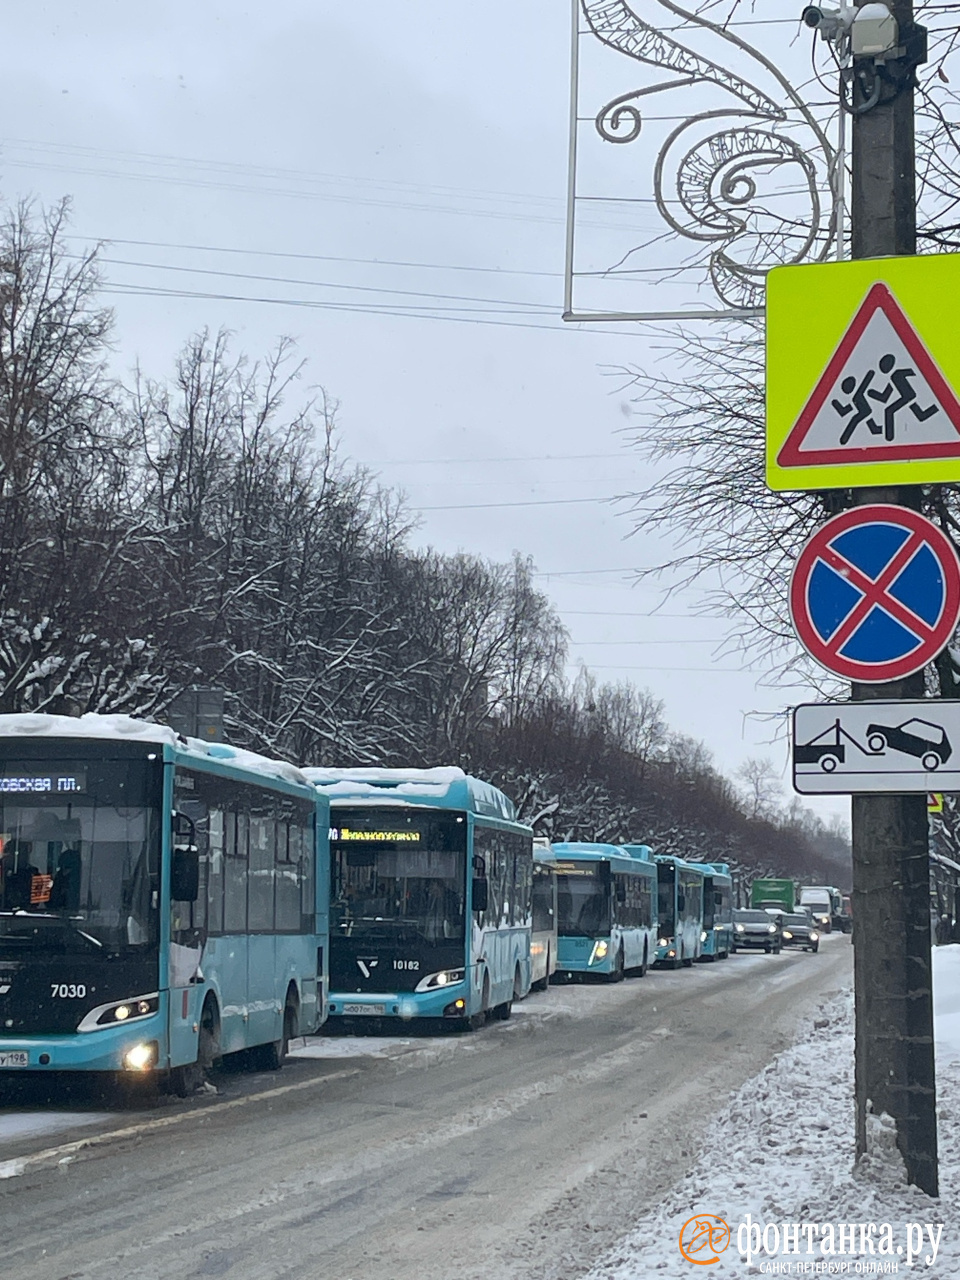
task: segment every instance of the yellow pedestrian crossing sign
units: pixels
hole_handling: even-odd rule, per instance
[[[954,482],[960,480],[960,329],[952,301],[960,296],[960,254],[863,260],[772,269],[767,278],[766,325],[767,484],[773,490],[814,490],[888,484]]]

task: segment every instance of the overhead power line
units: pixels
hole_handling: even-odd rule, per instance
[[[623,460],[626,450],[619,453],[567,455],[521,455],[510,457],[448,458],[426,458],[416,459],[408,458],[365,461],[361,465],[370,466],[420,465],[457,465],[493,463],[548,462],[559,462],[589,460]]]
[[[689,638],[685,637],[673,639],[655,639],[651,638],[612,640],[570,640],[571,645],[580,646],[658,645],[669,644],[675,645],[694,644],[717,644],[722,642],[714,638]]]
[[[534,500],[468,504],[459,503],[446,505],[432,506],[419,506],[419,511],[437,511],[525,507],[553,505],[593,504],[610,502],[610,498],[584,498],[540,499]]]
[[[697,666],[684,666],[668,667],[651,664],[641,666],[613,664],[596,664],[590,663],[589,670],[643,671],[648,673],[695,672],[726,674],[741,674],[754,675],[758,674],[747,668],[721,668],[714,666],[703,667]],[[581,663],[572,661],[565,664],[570,667],[579,667]]]
[[[285,306],[309,310],[319,310],[343,313],[441,321],[448,324],[457,323],[544,331],[553,333],[576,332],[579,326],[564,324],[558,317],[556,325],[539,324],[518,320],[491,318],[497,313],[460,314],[409,308],[396,304],[392,307],[380,307],[365,303],[334,302],[317,299],[301,299],[221,293],[221,292],[163,288],[159,286],[144,286],[111,283],[102,285],[99,292],[107,295],[151,297],[171,299],[189,299]],[[603,336],[615,335],[636,338],[636,332],[603,328]],[[519,312],[506,312],[505,315],[517,315]],[[588,329],[587,332],[602,332]]]
[[[298,277],[286,277],[230,271],[216,268],[183,266],[178,264],[163,264],[103,256],[99,259],[102,263],[152,270],[274,284],[282,284],[402,297],[411,297],[445,301],[476,303],[515,308],[534,308],[534,312],[522,311],[516,313],[550,315],[556,313],[556,308],[546,304],[519,299],[503,299],[478,296],[429,292],[421,290],[398,289],[380,285],[360,285],[333,281],[311,280]]]

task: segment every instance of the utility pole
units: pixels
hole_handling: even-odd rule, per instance
[[[867,1109],[893,1117],[909,1180],[933,1197],[939,1194],[930,937],[928,823],[925,796],[871,794],[852,797],[854,945],[856,1025],[855,1073],[857,1157],[868,1150]],[[915,68],[926,58],[926,33],[913,22],[912,0],[889,0],[896,26],[895,45],[881,58],[869,54],[870,42],[857,38],[858,17],[851,23],[852,66],[845,95],[852,117],[851,254],[854,259],[916,254],[916,203],[914,121]],[[923,697],[923,672],[889,684],[853,684],[853,701]],[[853,504],[890,503],[919,508],[919,488],[854,489]]]

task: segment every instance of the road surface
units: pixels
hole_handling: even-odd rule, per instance
[[[573,1280],[629,1229],[644,1207],[685,1170],[703,1128],[728,1095],[811,1024],[821,998],[851,983],[852,951],[848,937],[826,937],[820,953],[739,954],[724,962],[603,986],[555,987],[518,1005],[511,1022],[493,1024],[471,1036],[321,1039],[307,1043],[279,1074],[216,1076],[217,1093],[117,1113],[93,1096],[0,1114],[0,1248],[4,1274],[22,1280],[166,1280],[224,1276],[232,1280]]]

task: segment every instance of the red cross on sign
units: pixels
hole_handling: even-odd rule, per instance
[[[916,512],[897,506],[874,505],[854,508],[831,519],[814,534],[801,550],[791,582],[789,607],[798,636],[808,653],[829,671],[854,681],[879,683],[899,679],[916,672],[937,656],[951,639],[960,616],[960,564],[951,542],[937,526]]]

